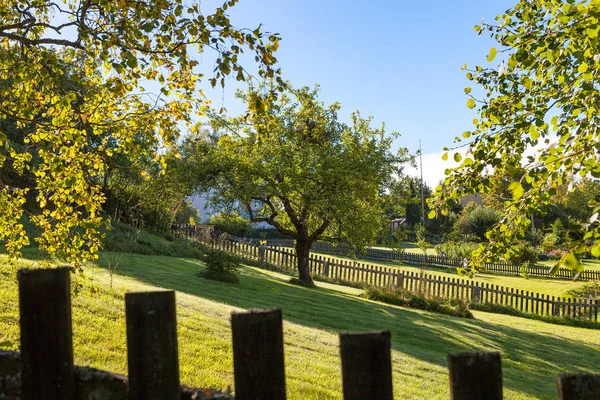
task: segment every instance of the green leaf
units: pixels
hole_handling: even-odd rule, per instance
[[[492,47],[488,56],[487,55],[487,60],[488,62],[492,62],[495,58],[497,53],[497,49],[494,47]]]
[[[447,151],[443,153],[442,157],[441,157],[443,161],[447,161],[448,159],[448,153]]]
[[[524,189],[521,183],[519,182],[513,182],[509,185],[508,189],[512,191],[513,197],[516,201],[516,199],[520,199],[523,195],[524,193]]]
[[[455,152],[453,157],[456,162],[460,162],[462,159],[462,158],[461,154],[457,152],[456,154]]]
[[[429,220],[430,219],[434,219],[435,218],[437,214],[435,210],[431,210],[428,215]]]
[[[561,265],[570,270],[574,272],[581,272],[583,269],[583,265],[579,259],[578,259],[574,253],[569,253],[565,255],[564,255],[560,261],[559,262]]]
[[[578,68],[578,72],[583,73],[587,72],[588,68],[589,68],[588,64],[584,62],[585,63],[580,64]]]
[[[471,109],[473,109],[474,108],[476,104],[474,100],[474,98],[473,100],[472,98],[467,101],[467,107]]]
[[[600,243],[598,243],[592,247],[591,250],[591,254],[595,257],[597,258],[600,257]]]

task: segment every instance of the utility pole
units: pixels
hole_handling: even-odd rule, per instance
[[[420,163],[421,183],[421,206],[422,216],[421,221],[424,226],[425,224],[425,218],[424,197],[424,191],[423,174],[422,157],[421,140],[419,140],[419,147]]]

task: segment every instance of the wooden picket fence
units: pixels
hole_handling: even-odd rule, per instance
[[[312,251],[322,253],[343,256],[352,255],[360,259],[386,261],[400,261],[408,264],[432,266],[442,268],[457,268],[463,266],[463,260],[454,258],[445,257],[438,255],[427,255],[391,250],[369,248],[363,253],[357,252],[350,246],[343,244],[334,245],[327,242],[315,242],[312,247]],[[572,280],[575,275],[571,270],[564,268],[560,268],[555,275],[550,273],[551,267],[543,265],[535,265],[528,266],[526,273],[532,277],[539,277],[566,280]],[[524,272],[520,264],[506,263],[483,263],[486,272],[506,275],[521,276]],[[586,281],[595,280],[600,280],[600,271],[592,270],[585,270],[577,276],[578,280]],[[266,245],[291,248],[295,245],[292,239],[268,239]]]
[[[144,400],[174,400],[200,398],[231,398],[225,395],[211,395],[211,391],[201,390],[194,392],[180,386],[178,352],[175,291],[128,293],[125,297],[128,369],[128,381],[116,389],[101,379],[91,383],[76,377],[77,368],[73,364],[73,357],[70,286],[71,268],[21,270],[18,275],[21,340],[20,367],[20,394],[9,393],[12,377],[0,376],[0,398],[82,400],[102,398]],[[251,399],[286,400],[286,388],[282,310],[274,309],[232,313],[231,319],[235,397],[240,400]],[[343,333],[339,334],[343,398],[357,400],[376,399],[393,400],[393,389],[391,355],[391,336],[389,331]],[[503,399],[501,357],[499,352],[452,353],[448,357],[450,398],[455,400],[480,399],[498,400]],[[600,395],[600,374],[564,374],[557,377],[558,398],[564,400],[598,399]],[[11,357],[1,357],[7,352],[0,352],[0,366],[6,367],[6,363]],[[309,369],[311,360],[306,360]]]
[[[351,284],[368,284],[383,288],[393,286],[430,297],[464,300],[475,303],[485,303],[511,307],[523,312],[539,315],[582,319],[598,322],[599,300],[569,298],[538,293],[466,279],[450,277],[444,277],[423,273],[404,271],[395,267],[388,267],[355,261],[336,259],[321,255],[312,255],[309,260],[309,268],[312,275],[318,275]],[[189,234],[188,238],[202,242],[245,259],[264,263],[285,271],[295,271],[297,262],[294,250],[283,247],[273,247],[213,238],[199,237]]]

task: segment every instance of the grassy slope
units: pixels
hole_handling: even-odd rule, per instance
[[[525,279],[519,276],[509,276],[494,274],[487,274],[483,273],[478,275],[473,279],[478,282],[493,285],[498,285],[521,290],[525,290],[556,296],[568,296],[566,292],[571,289],[580,287],[584,282],[575,281],[539,278],[533,278]],[[406,271],[417,272],[421,271],[418,266],[410,265],[397,261],[373,261],[365,260],[366,263],[397,268]],[[424,267],[428,274],[439,276],[467,279],[467,278],[459,276],[454,268],[443,269],[434,267]],[[327,254],[313,253],[315,254],[336,259],[351,260],[350,258],[346,257],[331,256]]]
[[[289,399],[341,398],[341,385],[337,331],[389,329],[392,333],[394,388],[397,398],[412,398],[445,399],[449,398],[446,359],[447,353],[480,349],[502,351],[505,397],[511,399],[556,398],[554,375],[562,371],[597,372],[600,364],[600,332],[553,325],[513,317],[475,312],[477,320],[468,320],[380,304],[357,298],[358,290],[320,283],[320,289],[308,289],[286,284],[287,276],[250,268],[243,268],[240,284],[234,286],[197,278],[196,274],[203,267],[197,260],[127,254],[102,253],[99,265],[106,266],[109,261],[118,262],[112,288],[107,269],[91,266],[87,267],[83,286],[86,290],[91,284],[99,291],[91,297],[85,291],[73,299],[75,358],[77,364],[86,365],[126,374],[124,302],[124,292],[165,288],[177,290],[181,377],[184,384],[222,388],[233,385],[229,317],[232,310],[260,307],[282,307],[284,311],[286,369]],[[18,342],[18,319],[16,282],[5,273],[0,282],[0,329],[11,341]]]

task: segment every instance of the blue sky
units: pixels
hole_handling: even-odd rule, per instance
[[[282,39],[277,56],[285,78],[295,86],[321,84],[321,99],[328,103],[338,101],[343,105],[341,116],[345,120],[351,111],[360,110],[363,116],[372,115],[377,123],[384,121],[388,130],[402,133],[396,144],[414,151],[418,148],[418,140],[423,142],[425,181],[434,186],[442,176],[446,165],[439,160],[443,147],[452,145],[455,136],[470,128],[475,114],[466,107],[467,98],[462,89],[469,84],[461,70],[461,66],[466,63],[471,66],[488,63],[485,58],[494,42],[486,36],[478,36],[472,27],[484,20],[492,22],[495,16],[515,4],[516,0],[405,1],[377,0],[370,1],[316,0],[295,1],[271,0],[242,0],[228,11],[236,27],[255,27],[262,23],[265,30],[279,33]],[[233,97],[234,82],[224,90],[206,91],[215,106],[224,105],[230,113],[238,113],[243,110]],[[216,0],[201,3],[204,12],[208,12]],[[493,63],[498,64],[502,59],[498,58]]]

